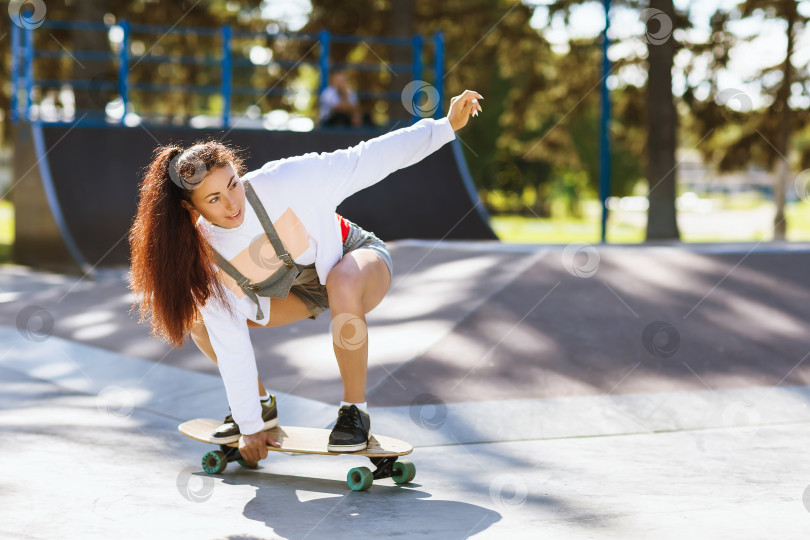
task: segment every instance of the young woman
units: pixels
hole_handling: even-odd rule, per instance
[[[278,425],[275,400],[258,380],[256,361],[247,329],[284,325],[331,310],[334,349],[345,393],[328,444],[329,451],[348,452],[366,448],[371,424],[365,399],[368,348],[365,315],[380,303],[389,288],[392,274],[391,258],[382,240],[335,213],[337,206],[347,197],[428,156],[455,137],[454,132],[466,125],[470,115],[478,115],[480,94],[467,90],[452,99],[447,117],[440,120],[423,119],[413,125],[332,153],[315,153],[269,162],[261,168],[243,175],[243,163],[235,151],[218,142],[199,143],[187,148],[171,145],[158,148],[141,185],[138,211],[129,235],[132,256],[130,288],[134,293],[142,322],[150,320],[152,333],[179,348],[188,333],[202,352],[219,366],[231,412],[212,436],[226,442],[238,441],[242,456],[253,463],[267,456],[267,444],[278,445],[265,430]]]

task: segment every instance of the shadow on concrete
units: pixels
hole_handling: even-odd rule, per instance
[[[244,515],[248,519],[263,522],[279,536],[292,540],[324,538],[366,537],[371,533],[383,537],[404,535],[434,537],[449,540],[468,538],[487,529],[502,518],[499,513],[477,505],[457,501],[433,499],[429,493],[415,489],[421,485],[394,486],[375,483],[367,492],[355,492],[347,489],[345,482],[278,474],[267,475],[252,471],[241,471],[221,477],[224,484],[239,486],[247,484],[256,487],[256,496],[245,506]],[[317,497],[302,501],[296,494],[302,490]],[[207,477],[206,473],[200,472],[200,476]]]

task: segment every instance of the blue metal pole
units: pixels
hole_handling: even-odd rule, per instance
[[[25,31],[25,81],[26,99],[25,118],[30,121],[31,119],[31,106],[33,86],[33,60],[34,56],[33,33],[33,28],[27,28]]]
[[[123,37],[121,49],[119,55],[119,75],[118,86],[119,94],[122,100],[123,108],[123,113],[121,119],[121,124],[124,125],[128,107],[128,78],[129,68],[128,64],[129,54],[130,32],[130,23],[126,20],[122,20],[121,25],[123,33]]]
[[[320,81],[318,91],[318,96],[320,96],[324,89],[328,86],[329,68],[330,42],[330,34],[327,30],[323,30],[319,33],[320,51],[319,67],[320,69]]]
[[[418,81],[422,80],[422,73],[423,69],[422,62],[422,48],[423,44],[422,37],[418,34],[413,36],[412,41],[413,56],[412,61],[412,77],[414,81]],[[414,114],[412,118],[412,124],[420,120],[421,118],[414,107]]]
[[[229,123],[229,119],[231,106],[231,53],[230,49],[231,35],[231,30],[230,26],[226,25],[222,27],[222,51],[223,55],[222,60],[222,89],[223,109],[222,113],[223,123],[223,127],[227,127]]]
[[[19,27],[15,24],[11,24],[11,84],[12,88],[10,108],[11,121],[15,124],[18,120],[18,94],[19,76],[18,72],[19,66],[19,55],[20,51],[19,42]]]
[[[611,112],[609,91],[607,81],[611,67],[608,55],[609,40],[608,33],[610,22],[609,14],[610,6],[610,0],[603,0],[605,15],[605,26],[603,34],[603,64],[602,68],[603,74],[601,89],[602,112],[601,117],[600,180],[600,196],[602,207],[601,230],[601,242],[606,243],[606,229],[608,214],[607,199],[610,193],[611,173],[609,125]]]
[[[434,37],[435,48],[434,69],[434,85],[438,94],[438,101],[439,105],[434,115],[434,119],[441,119],[443,116],[443,91],[444,69],[444,41],[442,32],[437,32]]]

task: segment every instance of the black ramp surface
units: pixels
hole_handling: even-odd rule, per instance
[[[41,129],[45,147],[34,163],[15,163],[15,176],[35,166],[40,170],[44,164],[49,169],[57,204],[64,221],[63,239],[70,236],[87,264],[101,266],[127,264],[129,256],[126,235],[136,210],[138,184],[156,146],[171,142],[186,145],[209,138],[222,139],[223,130],[199,130],[187,128],[111,128],[56,126],[32,126],[32,130]],[[337,209],[340,213],[386,240],[409,238],[436,239],[497,239],[487,223],[488,219],[466,173],[466,166],[456,140],[411,167],[394,172],[381,182],[352,196]],[[224,142],[242,148],[248,171],[258,168],[269,161],[314,152],[328,152],[348,147],[382,134],[373,132],[305,132],[232,130],[224,137]],[[48,260],[52,256],[64,257],[64,250],[53,250],[51,255],[25,246],[36,240],[37,217],[27,209],[24,198],[16,200],[21,243],[14,252],[18,263],[31,264],[69,262]]]

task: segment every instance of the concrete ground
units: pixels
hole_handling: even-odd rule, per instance
[[[757,244],[718,246],[605,247],[576,244],[555,247],[401,241],[391,243],[396,275],[388,298],[368,316],[370,345],[369,400],[374,431],[413,442],[417,476],[408,486],[380,480],[368,492],[350,492],[344,481],[349,468],[368,463],[364,458],[271,454],[258,471],[231,464],[221,476],[204,474],[198,460],[211,446],[185,438],[175,428],[181,421],[200,416],[223,417],[228,408],[216,369],[192,345],[175,351],[155,341],[128,311],[131,301],[120,269],[105,269],[96,281],[5,266],[0,273],[0,447],[6,465],[0,474],[0,538],[340,538],[401,536],[406,538],[715,539],[807,538],[810,531],[810,465],[804,452],[810,439],[809,245]],[[326,316],[275,329],[251,330],[263,381],[278,394],[281,424],[327,427],[332,421],[341,392]]]

